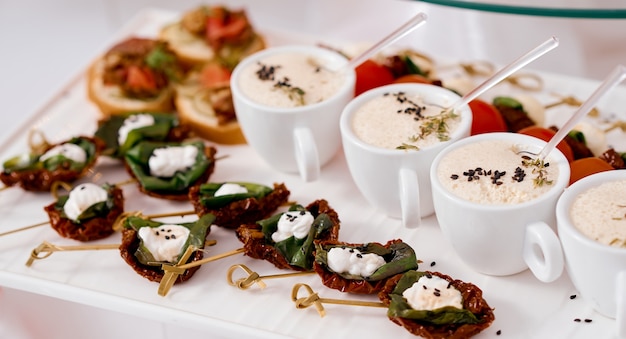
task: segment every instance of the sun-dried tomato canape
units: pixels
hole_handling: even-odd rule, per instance
[[[402,240],[398,239],[389,241],[384,245],[374,242],[363,244],[355,244],[333,241],[316,242],[314,269],[321,278],[324,285],[330,288],[339,290],[343,292],[354,293],[370,294],[379,292],[389,278],[409,270],[417,269],[418,263],[414,250]]]
[[[269,218],[261,220],[253,224],[243,224],[236,231],[238,238],[244,245],[244,253],[252,258],[265,260],[270,262],[279,268],[300,271],[310,271],[313,265],[314,257],[314,241],[337,241],[340,225],[338,214],[331,208],[326,200],[321,199],[313,202],[305,207],[298,205],[292,205],[287,212],[279,213]]]
[[[491,325],[495,318],[493,310],[482,296],[482,290],[473,284],[454,279],[442,273],[426,271],[422,272],[413,270],[389,279],[386,284],[378,295],[380,299],[388,308],[387,314],[390,320],[403,327],[411,333],[429,339],[467,338],[477,334]]]
[[[239,182],[226,182],[224,183],[206,183],[199,186],[192,187],[189,192],[189,198],[192,203],[197,214],[201,216],[209,213],[216,216],[215,225],[222,227],[235,229],[241,225],[255,222],[268,217],[282,205],[287,203],[290,192],[284,184],[274,184],[273,188],[259,184]]]

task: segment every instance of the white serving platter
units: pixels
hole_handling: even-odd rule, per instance
[[[326,304],[326,316],[322,319],[313,308],[298,310],[289,297],[294,283],[308,283],[321,297],[354,300],[377,301],[376,296],[349,295],[324,287],[317,275],[267,280],[267,289],[240,290],[227,284],[226,273],[231,264],[244,264],[262,275],[284,273],[269,263],[238,255],[203,265],[189,282],[175,285],[165,297],[157,295],[158,284],[140,277],[122,260],[117,250],[54,253],[48,259],[36,261],[30,268],[25,265],[32,249],[44,241],[59,245],[79,245],[74,241],[62,238],[48,226],[0,237],[0,286],[11,288],[199,330],[217,337],[275,338],[280,337],[314,338],[331,337],[378,338],[382,337],[411,338],[411,334],[387,319],[385,309]],[[229,155],[219,161],[211,181],[250,181],[268,185],[283,181],[292,192],[290,199],[305,205],[317,199],[326,199],[339,214],[341,221],[340,240],[353,243],[382,242],[399,238],[410,244],[423,262],[421,269],[435,270],[477,285],[483,290],[485,299],[495,309],[496,321],[477,338],[587,338],[591,337],[606,338],[615,336],[615,321],[596,313],[583,298],[569,298],[577,293],[566,273],[554,283],[541,283],[528,271],[505,277],[486,276],[472,271],[462,263],[440,232],[435,216],[427,217],[418,229],[402,229],[399,220],[388,218],[368,205],[350,178],[342,151],[323,170],[319,181],[304,184],[298,175],[278,173],[265,164],[248,146],[217,146],[218,156]],[[99,111],[87,100],[84,74],[78,74],[44,107],[0,146],[0,160],[27,151],[26,133],[31,127],[42,131],[51,142],[63,140],[75,135],[94,133]],[[49,194],[25,192],[17,187],[0,192],[0,233],[47,220],[43,207],[55,200]],[[545,88],[537,97],[547,103],[553,99],[552,92],[586,99],[599,82],[541,72]],[[139,14],[112,38],[112,42],[130,34],[154,36],[163,25],[177,19],[178,13],[149,8]],[[132,184],[123,187],[126,200],[126,210],[142,210],[145,214],[191,210],[190,203],[164,201],[142,195]],[[119,164],[109,159],[102,159],[88,179],[118,183],[129,177]],[[213,226],[209,238],[217,240],[217,245],[209,248],[206,257],[242,247],[232,231]],[[296,32],[264,31],[270,45],[323,42],[323,38],[301,35]],[[602,103],[603,118],[614,119],[624,114],[626,91],[621,87],[616,90],[621,95],[612,95]],[[574,108],[561,107],[550,111],[547,121],[558,125]],[[609,138],[618,150],[624,151],[623,135],[617,130]],[[491,91],[487,97],[516,90],[503,85]],[[96,244],[115,244],[121,241],[118,233]],[[593,319],[590,323],[574,322],[574,318]]]

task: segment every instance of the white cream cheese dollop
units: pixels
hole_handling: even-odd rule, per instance
[[[180,225],[169,224],[165,224],[157,227],[143,227],[138,230],[138,234],[144,245],[150,252],[157,261],[171,262],[175,262],[182,251],[183,247],[189,236],[190,232],[188,228]]]
[[[148,165],[152,176],[170,178],[177,172],[186,170],[191,167],[196,163],[196,158],[198,153],[198,149],[195,146],[189,145],[183,146],[172,146],[155,149],[149,159]]]
[[[149,114],[134,114],[126,118],[121,126],[118,131],[118,144],[122,146],[125,142],[130,131],[143,127],[155,125],[155,121],[153,116]]]
[[[463,309],[461,292],[454,287],[446,280],[434,275],[424,275],[409,288],[404,291],[402,295],[406,299],[408,304],[415,310],[432,310],[448,306]]]
[[[225,183],[214,193],[214,197],[217,197],[227,195],[237,194],[244,193],[248,193],[248,192],[247,188],[238,184],[232,183]]]
[[[386,263],[383,257],[373,253],[362,254],[359,250],[351,248],[333,247],[327,252],[327,260],[329,268],[336,273],[348,273],[352,275],[357,275],[363,277],[370,277],[375,271]]]
[[[42,162],[50,158],[58,155],[62,155],[67,158],[75,162],[80,163],[85,163],[87,159],[87,155],[84,149],[77,145],[72,143],[65,143],[53,147],[43,154],[39,159]]]
[[[71,220],[76,221],[79,216],[86,210],[94,204],[108,200],[108,194],[106,190],[100,186],[90,183],[85,183],[77,186],[70,191],[68,199],[63,207],[65,215]]]
[[[272,234],[272,240],[275,242],[280,242],[293,236],[298,239],[302,239],[308,236],[308,234],[314,220],[313,215],[308,211],[290,211],[282,214],[278,222],[277,231]]]

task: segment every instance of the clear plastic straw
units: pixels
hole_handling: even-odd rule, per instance
[[[355,68],[376,53],[409,33],[427,20],[427,15],[420,12],[404,24],[397,29],[362,53],[353,58],[350,59],[349,62],[340,67],[336,72]]]
[[[573,128],[581,119],[589,113],[602,97],[626,78],[626,68],[622,65],[618,65],[590,96],[558,131],[543,148],[538,157],[540,160],[544,160],[545,158],[556,146]]]

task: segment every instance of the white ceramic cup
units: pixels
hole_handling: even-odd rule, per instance
[[[354,96],[356,75],[353,69],[347,70],[343,73],[345,82],[334,96],[320,102],[291,108],[274,107],[258,103],[243,94],[239,83],[240,75],[245,69],[269,56],[277,54],[298,53],[313,56],[319,61],[323,61],[328,68],[336,68],[347,63],[347,59],[338,53],[322,47],[303,45],[290,45],[265,49],[246,58],[237,65],[231,77],[231,87],[237,119],[248,144],[272,167],[283,172],[300,174],[304,181],[313,181],[318,179],[321,169],[337,152],[341,145],[338,122],[342,109]]]
[[[390,217],[401,219],[404,227],[416,227],[420,224],[421,218],[434,213],[429,175],[430,164],[434,158],[445,146],[470,134],[472,115],[470,108],[466,104],[456,112],[462,117],[459,126],[450,135],[450,140],[417,150],[402,150],[390,149],[374,146],[363,141],[355,134],[351,123],[354,115],[363,104],[386,93],[404,92],[410,94],[419,93],[431,103],[447,107],[460,98],[457,94],[444,88],[432,85],[413,83],[403,83],[384,86],[370,90],[353,99],[345,108],[341,116],[340,125],[343,147],[350,173],[358,189],[370,204]]]
[[[567,188],[559,200],[556,207],[558,231],[566,261],[566,269],[573,283],[583,298],[589,301],[598,312],[606,316],[616,319],[618,336],[626,339],[626,248],[619,248],[605,245],[586,236],[574,226],[570,214],[573,203],[580,194],[603,183],[614,181],[626,181],[626,170],[614,170],[591,175],[577,181]]]
[[[480,141],[489,140],[506,140],[521,145],[527,145],[531,150],[539,152],[546,143],[538,138],[515,133],[488,133],[468,137],[449,146],[436,157],[432,165],[430,174],[435,212],[443,234],[451,244],[462,261],[475,271],[489,275],[502,276],[516,274],[529,268],[540,281],[551,282],[561,276],[564,264],[563,255],[558,238],[553,231],[556,227],[555,209],[558,198],[568,184],[570,173],[569,165],[564,155],[557,148],[548,155],[550,166],[558,166],[559,176],[553,180],[552,188],[542,195],[532,200],[514,204],[482,204],[464,199],[456,195],[443,186],[438,176],[439,164],[450,152],[463,146]]]

